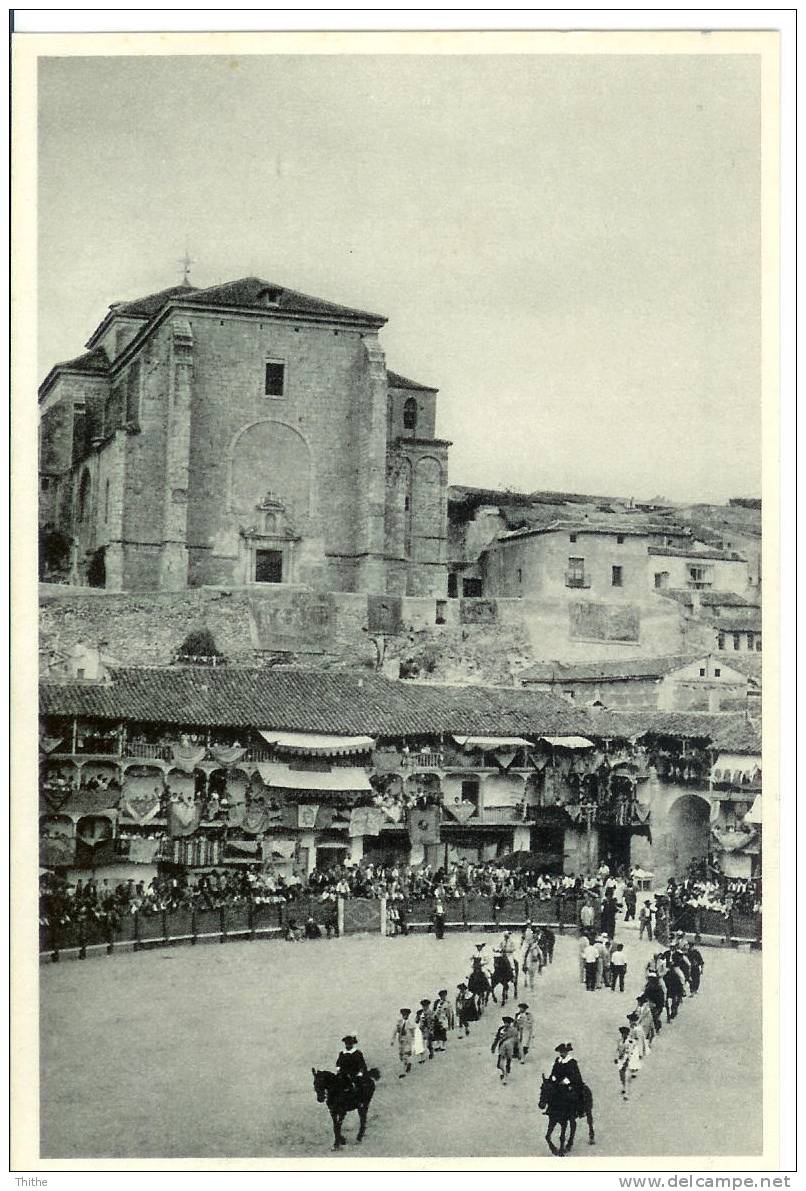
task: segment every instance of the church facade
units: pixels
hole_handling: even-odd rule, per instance
[[[55,365],[40,387],[40,527],[48,577],[119,591],[176,590],[188,587],[283,583],[319,590],[437,596],[446,594],[447,442],[435,438],[436,390],[389,371],[379,339],[384,317],[320,300],[255,277],[205,289],[181,285],[136,301],[112,305],[79,358]]]

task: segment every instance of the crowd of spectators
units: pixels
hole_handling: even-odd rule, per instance
[[[118,920],[135,912],[146,915],[183,909],[216,909],[230,906],[291,904],[303,899],[321,904],[324,919],[334,914],[337,897],[373,898],[384,897],[392,904],[434,899],[444,902],[468,896],[487,897],[499,903],[527,898],[546,899],[558,897],[599,899],[609,887],[619,903],[633,899],[636,886],[651,875],[638,872],[612,874],[604,863],[595,874],[584,876],[551,874],[528,868],[508,868],[496,861],[477,864],[462,860],[445,867],[365,864],[337,865],[312,872],[306,881],[294,874],[276,875],[253,866],[215,870],[194,876],[180,871],[172,875],[159,874],[147,882],[90,877],[72,882],[48,870],[40,878],[40,921],[43,925],[87,919]],[[669,880],[664,894],[655,894],[668,902],[672,923],[699,908],[729,913],[733,910],[749,913],[760,912],[760,895],[756,883],[686,877],[681,881]]]

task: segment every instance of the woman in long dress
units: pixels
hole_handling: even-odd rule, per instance
[[[426,1048],[422,1030],[420,1025],[420,1021],[422,1014],[422,1010],[418,1010],[415,1019],[412,1044],[412,1055],[417,1057],[420,1064],[425,1063]]]

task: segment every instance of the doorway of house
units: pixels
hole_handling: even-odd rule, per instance
[[[270,549],[258,549],[255,553],[255,583],[282,583],[283,573],[283,551]]]

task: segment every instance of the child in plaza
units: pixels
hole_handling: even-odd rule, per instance
[[[625,1101],[629,1100],[629,1083],[630,1077],[629,1064],[633,1046],[630,1040],[630,1029],[623,1026],[618,1028],[620,1037],[617,1047],[617,1053],[614,1061],[617,1066],[621,1088],[622,1097]]]
[[[398,1078],[404,1078],[411,1070],[411,1062],[414,1043],[415,1027],[410,1018],[411,1009],[407,1008],[400,1008],[400,1017],[395,1027],[391,1043],[393,1047],[397,1042],[399,1057],[403,1069]]]

